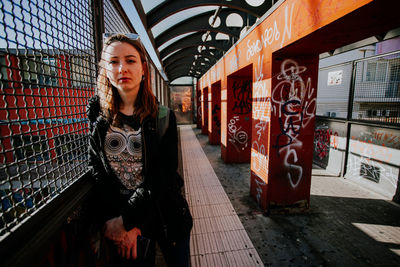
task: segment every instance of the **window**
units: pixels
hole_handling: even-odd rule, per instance
[[[390,97],[394,98],[396,97],[400,97],[400,58],[395,58],[390,61],[389,71],[390,69],[389,78],[389,83],[388,88],[386,92],[386,97]]]
[[[375,62],[368,62],[364,78],[365,81],[374,81],[383,82],[387,80],[388,64],[387,60],[382,62],[377,61]]]
[[[60,164],[63,160],[65,161],[78,160],[82,161],[87,159],[86,154],[87,147],[84,141],[85,136],[81,135],[63,135],[59,136],[55,139],[57,158]]]
[[[7,84],[9,83],[5,82],[9,80],[5,56],[1,55],[3,56],[0,56],[0,88],[6,88],[10,86]]]
[[[23,81],[27,81],[33,83],[37,83],[37,74],[39,70],[39,68],[35,62],[35,60],[33,57],[29,57],[27,58],[20,58],[21,69],[22,73],[22,77]]]
[[[5,56],[0,56],[0,63],[1,69],[0,73],[1,77],[0,76],[1,80],[9,80],[7,70],[6,60]]]
[[[75,56],[70,58],[71,66],[72,82],[73,86],[75,86],[88,87],[90,82],[89,78],[94,75],[91,75],[91,67],[90,69],[91,62],[90,62],[88,57],[79,57]]]
[[[42,85],[59,85],[57,84],[57,80],[58,74],[57,76],[56,60],[55,58],[47,57],[43,58],[42,59],[43,64],[41,64],[41,66],[39,78],[39,84]]]
[[[22,80],[29,83],[34,86],[38,83],[41,85],[52,85],[56,86],[57,84],[58,76],[56,60],[55,58],[51,58],[43,57],[44,58],[29,56],[31,57],[27,57],[22,56],[18,58],[21,71]]]
[[[390,63],[390,81],[400,81],[400,58],[399,58],[392,60]]]
[[[49,160],[49,154],[48,147],[45,136],[25,135],[23,136],[15,136],[14,139],[15,155],[17,160],[27,159],[28,162],[40,161]]]

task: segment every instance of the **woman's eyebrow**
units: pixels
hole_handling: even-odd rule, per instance
[[[126,57],[124,58],[132,57],[137,58],[137,56],[133,55],[127,55],[123,57]],[[110,59],[119,58],[119,56],[111,56]]]

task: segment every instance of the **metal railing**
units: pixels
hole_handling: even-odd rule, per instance
[[[382,122],[390,124],[400,124],[400,52],[396,52],[367,59],[355,62],[354,95],[352,114],[352,119],[363,120],[377,122]]]
[[[87,100],[94,92],[96,77],[96,65],[93,20],[93,14],[90,1],[20,1],[0,1],[0,79],[0,129],[1,133],[0,156],[0,238],[3,239],[16,226],[62,192],[87,171],[87,139],[88,129],[85,108]]]
[[[72,185],[87,173],[88,123],[85,112],[87,100],[95,93],[96,87],[97,64],[101,49],[103,32],[135,32],[134,28],[118,0],[55,1],[45,0],[6,0],[0,2],[0,192],[0,242],[4,240],[27,219],[33,218],[46,207],[53,207],[57,203],[63,203],[62,198],[73,199],[75,194],[83,197],[84,191],[71,193]],[[154,71],[152,78],[160,80],[153,89],[162,104],[168,104],[166,84],[152,62],[149,63]],[[67,207],[60,214],[67,214],[71,208]],[[56,207],[58,213],[61,207]]]
[[[49,0],[5,0],[0,2],[0,212],[0,265],[9,266],[20,266],[35,265],[52,253],[48,246],[50,241],[56,246],[55,236],[65,234],[66,229],[71,229],[87,218],[80,211],[92,189],[88,170],[88,161],[87,152],[89,128],[85,110],[88,98],[95,94],[96,88],[97,65],[102,47],[102,37],[104,32],[136,32],[118,0],[53,1]],[[168,104],[168,87],[151,60],[150,64],[154,71],[151,79],[158,79],[154,91],[162,104]],[[67,240],[73,240],[76,231],[65,236]],[[71,246],[68,251],[74,255],[78,253]],[[54,265],[54,260],[48,259],[50,265]],[[58,240],[65,245],[66,240],[62,239]]]
[[[368,58],[320,69],[319,75],[317,115],[338,118],[376,123],[382,123],[388,125],[400,124],[400,51],[395,52]]]

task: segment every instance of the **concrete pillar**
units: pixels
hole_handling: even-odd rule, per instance
[[[202,96],[202,100],[201,104],[202,110],[202,134],[204,134],[208,135],[208,87],[204,88],[203,88],[201,96]]]
[[[215,145],[216,145],[220,144],[221,136],[221,83],[220,81],[213,84],[212,83],[211,90],[211,94],[209,94],[209,107],[209,133],[209,143]]]
[[[225,162],[234,163],[249,162],[250,160],[251,145],[250,144],[251,140],[252,96],[252,67],[248,66],[235,72],[227,77],[227,100],[226,121],[227,125],[226,136],[226,146],[221,146],[221,157]]]
[[[399,28],[398,10],[392,7],[397,6],[398,0],[381,1],[377,0],[336,1],[326,0],[313,1],[305,0],[287,0],[281,2],[232,48],[224,56],[221,60],[199,79],[203,88],[213,83],[221,79],[221,156],[225,162],[242,162],[248,159],[251,150],[251,194],[265,210],[272,204],[287,205],[302,202],[309,203],[310,194],[314,125],[316,101],[318,62],[319,54],[374,36],[379,36],[387,31]],[[254,99],[245,89],[249,80]],[[222,73],[220,78],[214,79],[213,72]],[[252,122],[251,129],[246,127]]]
[[[196,118],[196,124],[198,129],[201,129],[202,125],[202,104],[201,97],[202,99],[201,90],[200,86],[197,86],[196,91]]]
[[[253,137],[252,153],[253,157],[251,176],[251,194],[260,204],[262,208],[266,209],[272,204],[286,205],[304,202],[305,206],[309,205],[313,149],[315,112],[316,108],[316,99],[318,72],[318,55],[311,56],[273,57],[272,68],[272,77],[269,81],[271,85],[266,97],[255,98],[255,106],[253,120],[253,132],[257,133]],[[257,131],[268,128],[263,139],[258,138]],[[266,172],[261,172],[263,164],[267,166]],[[262,115],[260,109],[266,110]]]

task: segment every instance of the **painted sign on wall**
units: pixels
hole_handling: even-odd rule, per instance
[[[344,25],[349,22],[358,24],[360,20],[351,20],[355,13],[361,17],[375,9],[370,3],[378,5],[378,1],[368,0],[343,1],[323,0],[318,1],[298,0],[288,0],[283,2],[261,21],[214,66],[213,70],[220,70],[221,92],[221,154],[223,158],[229,155],[230,151],[239,151],[246,148],[241,144],[246,137],[250,141],[246,143],[251,152],[251,192],[264,208],[271,202],[287,204],[309,199],[314,138],[314,128],[318,72],[318,54],[365,37],[372,32],[348,32],[342,27],[339,31],[335,22],[340,21]],[[217,81],[217,75],[210,70],[200,80],[201,88],[208,88]],[[250,129],[243,132],[242,116],[249,112]],[[331,84],[339,84],[342,80],[339,72],[331,75]],[[249,85],[253,94],[252,98],[246,96]],[[239,73],[247,68],[251,68],[239,79]],[[357,13],[364,5],[369,7]],[[333,41],[325,41],[329,37]],[[331,37],[333,31],[335,38]]]

